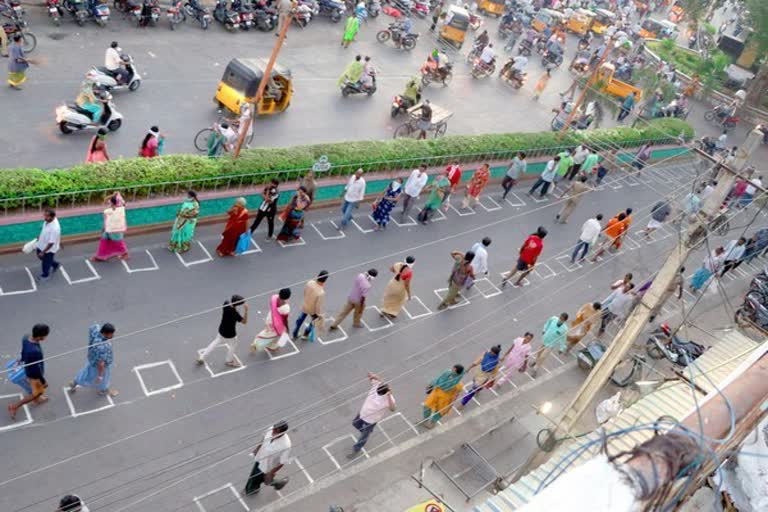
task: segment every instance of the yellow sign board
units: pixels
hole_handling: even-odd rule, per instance
[[[430,500],[410,508],[404,512],[446,512],[446,509],[438,502],[434,500]]]

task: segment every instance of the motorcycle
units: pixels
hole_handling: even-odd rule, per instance
[[[86,0],[65,0],[64,6],[67,11],[71,14],[75,21],[79,26],[83,26],[89,16],[89,13],[86,4]]]
[[[509,59],[501,69],[499,75],[502,80],[516,89],[519,89],[523,87],[527,81],[528,74],[517,70],[513,68],[513,59]]]
[[[138,22],[138,26],[150,26],[148,25],[156,26],[161,16],[161,10],[156,0],[144,0],[139,13]]]
[[[209,9],[200,5],[198,0],[187,0],[184,5],[184,9],[187,16],[198,21],[200,23],[203,30],[207,30],[209,28],[212,17]]]
[[[381,43],[385,43],[391,39],[395,45],[396,48],[403,48],[407,50],[411,50],[415,48],[419,35],[415,33],[404,34],[402,29],[398,25],[397,23],[392,23],[385,29],[378,32],[376,36],[377,41]]]
[[[398,95],[394,97],[391,107],[391,117],[394,118],[401,114],[405,112],[412,107],[421,100],[421,88],[419,87],[417,95],[417,99],[415,103],[409,98],[402,95]]]
[[[276,10],[268,7],[266,1],[261,0],[254,4],[255,26],[261,31],[267,32],[273,30],[277,27],[278,21],[278,14]]]
[[[110,11],[109,7],[106,4],[106,0],[90,0],[89,7],[89,13],[93,18],[96,23],[101,27],[105,27],[109,21]]]
[[[671,329],[668,324],[664,323],[651,333],[646,343],[646,352],[652,359],[659,360],[665,358],[675,365],[685,367],[704,353],[707,348],[693,341],[687,341],[672,333]]]
[[[563,57],[561,53],[550,52],[548,51],[543,54],[542,60],[542,66],[546,68],[548,67],[553,68],[559,67],[563,62]]]
[[[124,54],[121,57],[128,75],[127,83],[118,82],[119,75],[105,67],[99,66],[92,68],[86,75],[86,80],[91,83],[97,88],[110,92],[127,89],[133,92],[139,89],[141,82],[141,78],[130,55]]]
[[[255,26],[255,22],[253,10],[248,1],[236,0],[232,0],[232,10],[239,16],[239,27],[243,30],[249,30]]]
[[[333,23],[337,23],[341,20],[346,9],[345,3],[341,0],[318,0],[318,15],[322,16],[329,17]]]
[[[216,2],[213,13],[213,19],[225,26],[224,27],[231,32],[239,29],[239,15],[234,11],[227,8],[227,0],[216,0]]]
[[[722,126],[725,131],[729,131],[739,123],[740,119],[735,113],[731,114],[729,108],[725,105],[719,105],[709,110],[705,111],[704,116],[705,120],[709,122],[715,121]]]
[[[10,21],[3,23],[2,28],[5,32],[7,38],[10,42],[15,34],[21,34],[22,40],[22,48],[24,52],[28,54],[34,51],[37,44],[37,40],[35,35],[27,30],[27,22],[18,17],[14,14],[10,19]]]
[[[64,13],[64,9],[62,5],[61,0],[47,0],[46,5],[48,15],[52,22],[55,26],[59,26],[61,22],[61,17]]]
[[[426,18],[430,13],[430,6],[428,0],[415,0],[414,4],[412,8],[412,12],[417,16],[421,18]]]
[[[103,110],[98,119],[92,119],[92,113],[73,102],[59,106],[56,110],[56,122],[63,134],[70,134],[76,131],[93,130],[97,130],[102,127],[106,127],[109,131],[116,131],[121,127],[123,115],[117,112],[111,100],[111,95],[104,93],[105,95],[103,102]]]
[[[422,76],[421,81],[422,85],[426,87],[432,82],[441,82],[445,88],[452,79],[452,63],[447,62],[437,69],[435,69],[430,67],[425,64],[420,70]]]
[[[471,74],[473,78],[481,78],[490,76],[495,73],[495,58],[492,59],[490,63],[486,63],[478,57],[475,61],[472,68]]]
[[[370,17],[375,19],[379,15],[381,10],[381,6],[379,0],[368,0],[366,6],[367,11]]]
[[[4,15],[9,18],[18,20],[26,23],[24,19],[25,11],[19,1],[12,0],[6,2],[8,13]]]
[[[377,88],[376,73],[374,70],[370,70],[370,75],[372,79],[372,84],[369,88],[364,86],[361,81],[353,82],[345,79],[341,86],[341,92],[343,97],[347,97],[351,94],[366,94],[371,97],[376,92]]]
[[[302,29],[308,25],[319,10],[316,3],[314,3],[308,0],[300,2],[294,12],[293,21]]]
[[[481,18],[473,13],[469,13],[469,24],[470,28],[474,31],[478,31],[480,27],[481,27],[483,22]]]
[[[739,325],[746,325],[748,326],[753,324],[764,330],[768,329],[768,309],[764,304],[764,300],[761,295],[755,292],[750,292],[745,295],[744,301],[740,308],[735,313],[735,322]]]
[[[119,11],[123,13],[123,18],[131,17],[138,27],[140,23],[142,11],[142,3],[138,0],[114,0],[114,7]]]
[[[527,57],[531,56],[533,48],[533,43],[527,39],[523,39],[520,43],[518,47],[518,55],[522,55]]]
[[[182,4],[182,0],[173,0],[173,2],[166,12],[167,17],[170,25],[170,29],[174,31],[176,26],[182,23],[186,20],[186,16],[185,11]]]

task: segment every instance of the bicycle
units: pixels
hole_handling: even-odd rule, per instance
[[[235,131],[239,133],[239,120],[231,120],[224,118],[220,118],[219,121],[212,126],[201,130],[194,136],[194,145],[197,150],[201,152],[206,152],[208,149],[208,142],[210,137],[214,132],[214,127],[219,125],[223,122],[228,123]],[[250,145],[254,138],[254,132],[252,131],[246,138],[244,142],[248,145]]]

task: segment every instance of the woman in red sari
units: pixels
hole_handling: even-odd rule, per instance
[[[475,171],[467,186],[465,196],[462,204],[462,208],[466,209],[477,204],[480,195],[491,177],[488,163],[483,165]]]
[[[248,211],[246,208],[246,199],[242,197],[236,200],[234,205],[227,212],[229,217],[222,235],[222,240],[216,249],[217,254],[222,257],[234,255],[239,237],[248,230]]]

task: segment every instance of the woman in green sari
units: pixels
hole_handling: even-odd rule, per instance
[[[452,404],[455,400],[463,388],[461,381],[464,375],[464,366],[457,364],[450,369],[446,370],[431,383],[428,387],[427,397],[423,403],[423,416],[426,421],[423,426],[426,428],[433,428],[438,421],[450,412]]]
[[[169,250],[173,252],[182,253],[187,252],[190,248],[190,243],[193,238],[199,213],[199,202],[195,191],[189,190],[186,198],[178,212],[172,230],[169,246]]]

